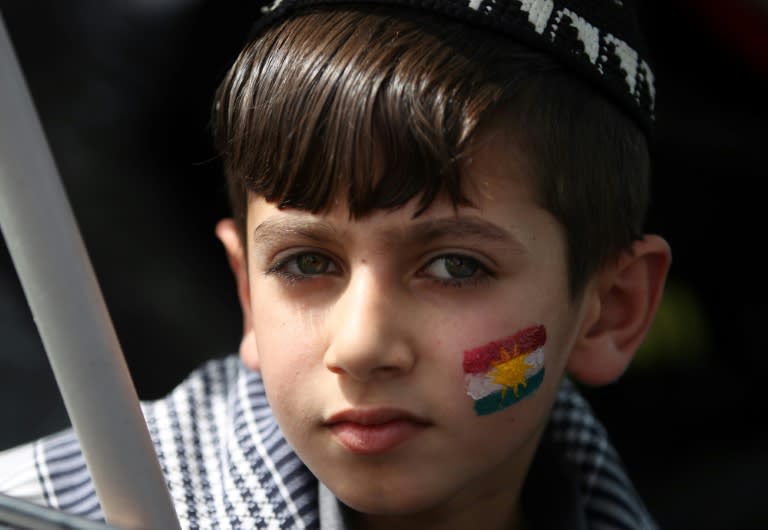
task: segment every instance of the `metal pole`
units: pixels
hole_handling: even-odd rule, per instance
[[[36,112],[1,16],[0,17],[0,225],[40,334],[67,411],[80,443],[107,521],[114,526],[132,530],[146,529],[171,530],[180,528],[119,343]]]

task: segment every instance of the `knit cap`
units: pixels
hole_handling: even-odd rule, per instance
[[[266,28],[307,6],[350,5],[372,4],[395,5],[429,11],[467,23],[497,31],[522,43],[550,54],[576,74],[590,83],[627,112],[649,136],[654,118],[654,77],[649,63],[647,49],[639,24],[633,0],[275,0],[261,8],[262,15],[256,22],[251,33],[251,39]]]

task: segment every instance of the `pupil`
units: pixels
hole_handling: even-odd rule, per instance
[[[317,254],[304,254],[298,257],[297,263],[299,270],[304,274],[319,274],[325,272],[328,267],[328,260],[325,258]]]
[[[471,277],[476,271],[478,266],[477,263],[472,260],[456,256],[452,256],[445,259],[445,264],[446,270],[453,278],[464,278]]]

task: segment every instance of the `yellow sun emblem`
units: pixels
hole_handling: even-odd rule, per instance
[[[493,363],[493,368],[489,375],[496,384],[503,385],[502,394],[502,400],[508,388],[512,388],[516,397],[519,397],[519,386],[527,387],[526,371],[533,365],[527,364],[525,355],[519,355],[519,351],[516,344],[511,354],[503,347],[500,348],[501,358]]]

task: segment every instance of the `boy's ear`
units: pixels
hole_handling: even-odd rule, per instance
[[[240,357],[245,365],[254,370],[258,369],[258,357],[252,321],[251,301],[248,276],[247,262],[245,258],[245,251],[241,242],[234,219],[228,218],[220,221],[216,226],[215,233],[225,248],[229,264],[235,278],[238,296],[243,314],[243,334],[240,346]]]
[[[567,368],[570,374],[583,383],[590,385],[600,385],[612,382],[623,374],[646,335],[652,323],[660,302],[671,259],[670,249],[665,240],[657,236],[648,235],[636,242],[615,261],[602,269],[595,279],[594,287],[585,294],[590,297],[585,324],[568,360]]]

